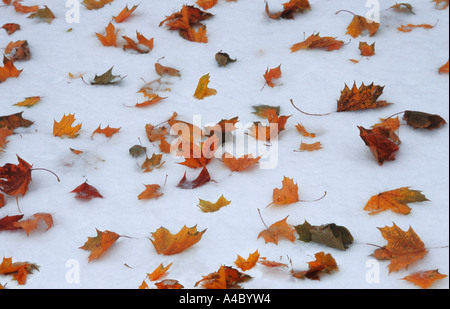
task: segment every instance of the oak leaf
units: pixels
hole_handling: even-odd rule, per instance
[[[114,1],[115,0],[83,0],[82,4],[88,9],[90,10],[99,9],[110,3]]]
[[[98,33],[96,33],[98,39],[99,39],[103,46],[112,47],[117,47],[117,36],[118,30],[116,30],[114,26],[110,21],[108,25],[105,29],[106,33],[107,34],[103,35]]]
[[[288,19],[293,19],[294,17],[294,13],[302,13],[307,10],[310,10],[311,8],[308,0],[290,0],[290,1],[283,4],[283,11],[275,13],[271,13],[269,10],[268,4],[266,1],[266,5],[265,9],[266,13],[270,18],[275,19],[281,19],[279,18]]]
[[[14,196],[18,196],[20,194],[23,196],[28,192],[28,186],[32,179],[31,176],[32,165],[29,164],[24,160],[17,156],[19,163],[18,165],[8,163],[1,167],[0,168],[0,191],[6,194]]]
[[[170,231],[163,227],[161,227],[156,231],[152,233],[152,239],[150,239],[158,254],[168,255],[172,255],[177,254],[198,243],[201,239],[206,230],[198,231],[196,226],[189,228],[185,226],[176,234],[171,234]]]
[[[366,86],[363,82],[358,89],[355,82],[351,90],[345,83],[345,88],[341,91],[341,95],[337,103],[337,112],[350,111],[354,111],[358,110],[371,109],[386,106],[392,104],[385,101],[377,101],[378,97],[382,95],[384,88],[384,86],[375,85],[372,83]]]
[[[137,9],[138,5],[132,5],[134,6],[130,9],[129,10],[128,5],[126,5],[126,6],[117,16],[113,17],[116,23],[121,23],[128,19],[131,14]]]
[[[209,73],[202,76],[199,81],[196,89],[194,95],[194,97],[200,100],[204,99],[206,97],[211,96],[217,94],[217,90],[210,88],[208,88],[209,81],[210,83],[209,77],[210,79]]]
[[[4,55],[3,62],[3,67],[0,67],[0,83],[4,82],[5,81],[9,78],[15,78],[19,77],[19,76],[23,70],[18,70],[14,65],[13,61],[12,61],[5,56]]]
[[[364,208],[370,214],[375,214],[384,211],[391,209],[394,212],[402,214],[409,214],[412,209],[405,204],[411,203],[418,202],[430,201],[420,191],[416,190],[410,190],[409,187],[404,187],[384,192],[377,194],[379,195],[372,196],[366,204]]]
[[[90,185],[89,185],[86,180],[84,183],[78,186],[78,187],[71,191],[71,193],[76,193],[75,197],[79,199],[88,200],[89,200],[93,198],[103,198],[103,197],[98,191],[96,188]]]
[[[75,115],[73,114],[69,114],[68,116],[64,115],[60,121],[56,122],[54,119],[53,134],[54,136],[63,138],[64,137],[74,138],[78,136],[80,134],[78,133],[81,128],[82,124],[81,123],[75,126],[72,126],[75,121]]]
[[[249,254],[249,257],[246,259],[242,258],[239,254],[237,257],[236,261],[234,262],[237,267],[244,271],[251,269],[255,266],[258,261],[260,257],[258,250],[257,250],[253,253]]]
[[[360,137],[369,148],[372,154],[380,165],[387,161],[395,160],[395,155],[399,148],[397,144],[383,134],[378,133],[377,131],[371,130],[366,129],[361,126],[358,126],[360,133]]]
[[[324,49],[328,51],[338,50],[343,46],[344,42],[339,40],[333,37],[327,37],[329,36],[321,37],[318,32],[317,34],[313,34],[306,39],[305,41],[297,43],[291,46],[291,53],[296,52],[302,49]]]
[[[313,280],[320,280],[320,273],[330,273],[334,271],[338,271],[338,267],[336,262],[334,258],[329,254],[325,254],[324,252],[320,252],[315,254],[315,261],[308,262],[309,266],[309,271],[291,271],[291,273],[295,278],[303,279],[307,278]]]
[[[258,238],[263,237],[265,241],[265,243],[271,242],[277,244],[278,244],[279,237],[285,238],[292,242],[296,241],[295,240],[295,228],[291,225],[286,222],[288,216],[283,219],[279,221],[276,222],[266,229],[259,233]]]
[[[423,258],[428,253],[423,242],[411,227],[406,232],[402,230],[394,223],[392,227],[385,226],[384,228],[377,228],[380,230],[382,237],[388,241],[388,245],[375,250],[374,257],[379,260],[390,260],[389,269],[389,273],[405,268],[413,262]]]
[[[111,128],[108,124],[108,126],[102,129],[100,124],[99,127],[92,133],[91,138],[96,134],[103,134],[107,137],[109,138],[120,131],[120,128]]]
[[[441,280],[447,277],[447,275],[442,274],[441,275],[437,269],[433,270],[423,271],[416,272],[401,279],[411,282],[420,287],[423,289],[426,289],[430,287],[435,281],[440,280]]]
[[[117,240],[121,236],[116,233],[107,230],[102,232],[96,229],[97,233],[97,237],[88,237],[88,241],[80,248],[87,251],[91,251],[88,260],[90,262],[95,259],[97,259],[107,251]]]
[[[13,279],[17,280],[19,285],[24,285],[26,282],[27,276],[33,272],[33,270],[40,270],[36,264],[27,262],[12,262],[12,258],[6,258],[4,257],[2,262],[0,265],[0,274],[8,275],[12,275]]]
[[[259,157],[254,158],[252,154],[244,155],[242,157],[238,158],[233,157],[231,154],[225,153],[222,156],[223,163],[233,172],[242,171],[247,169],[258,163],[262,156],[257,156]]]
[[[232,202],[230,201],[228,201],[223,195],[214,203],[210,202],[205,200],[199,199],[199,202],[198,207],[204,212],[215,212],[219,210],[221,208],[227,206]]]
[[[403,118],[407,123],[407,125],[411,126],[415,129],[422,128],[426,129],[431,130],[438,128],[447,123],[442,117],[438,115],[415,111],[405,111]]]
[[[247,281],[253,278],[252,277],[243,273],[242,273],[235,269],[229,266],[221,266],[219,270],[208,275],[203,277],[200,281],[196,282],[195,287],[201,283],[201,286],[207,289],[232,289],[241,288],[239,284]]]

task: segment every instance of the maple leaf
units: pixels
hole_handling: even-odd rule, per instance
[[[389,269],[389,273],[405,268],[415,261],[423,258],[428,252],[425,247],[423,242],[410,226],[407,232],[402,230],[394,223],[392,227],[385,226],[384,228],[377,228],[380,230],[382,237],[388,241],[387,245],[374,251],[374,257],[379,260],[390,260]]]
[[[108,124],[108,126],[102,129],[100,124],[99,127],[92,133],[91,138],[96,134],[103,134],[107,137],[109,138],[113,136],[115,134],[119,132],[120,128],[111,128]]]
[[[16,223],[24,217],[24,215],[15,215],[13,216],[7,216],[3,218],[0,219],[0,231],[4,231],[8,230],[12,231],[13,230],[18,230],[22,228],[18,226],[14,223]]]
[[[241,171],[245,170],[258,163],[262,156],[257,156],[259,157],[254,158],[252,154],[244,155],[242,157],[238,158],[233,157],[231,154],[225,153],[222,156],[223,162],[230,170],[234,172]]]
[[[78,133],[81,128],[82,124],[81,123],[73,127],[72,126],[75,120],[74,114],[69,114],[68,116],[64,115],[60,121],[56,122],[54,119],[53,134],[56,137],[60,137],[62,138],[66,136],[70,138],[74,138],[78,136],[79,135]]]
[[[448,6],[449,8],[449,0],[433,0],[431,1],[435,2],[435,7],[440,10],[443,10],[447,8]]]
[[[117,36],[118,30],[116,30],[114,26],[110,21],[108,25],[105,29],[107,33],[104,35],[97,33],[96,34],[103,46],[112,47],[117,47]]]
[[[352,244],[354,240],[349,230],[343,226],[340,226],[333,223],[317,226],[313,226],[306,221],[303,224],[295,226],[296,231],[299,236],[299,240],[306,242],[312,241],[326,245],[330,247],[342,250],[346,250],[350,244]]]
[[[129,10],[128,5],[126,5],[126,6],[117,16],[113,17],[116,23],[121,23],[128,19],[131,14],[136,10],[139,5],[132,5],[134,6],[130,9]]]
[[[211,8],[217,4],[218,0],[197,0],[196,3],[199,6],[203,9],[206,10]]]
[[[293,19],[294,17],[294,13],[302,13],[307,10],[310,10],[311,8],[308,0],[290,0],[290,1],[283,4],[284,9],[280,12],[274,13],[270,13],[267,1],[266,4],[265,11],[268,16],[269,17],[273,19],[281,19],[279,18],[288,19]]]
[[[282,187],[281,189],[275,188],[273,191],[273,201],[272,203],[267,206],[269,206],[273,204],[278,205],[286,205],[298,202],[299,200],[298,189],[298,185],[294,183],[293,179],[284,176],[282,183]]]
[[[438,74],[449,74],[449,59],[445,64],[440,67],[438,72],[440,73]]]
[[[366,57],[373,56],[375,53],[375,43],[369,45],[365,42],[360,42],[359,45],[359,49],[361,53],[361,56],[368,56]]]
[[[35,12],[29,15],[28,18],[31,18],[38,19],[49,24],[52,22],[55,17],[55,16],[51,10],[46,6],[44,4],[44,8],[41,8],[39,9]]]
[[[99,76],[97,75],[95,75],[94,80],[90,82],[92,86],[93,85],[110,85],[119,83],[121,80],[125,78],[118,75],[113,75],[112,72],[113,68],[112,66],[109,70]]]
[[[396,133],[400,126],[400,122],[397,116],[396,118],[380,119],[382,121],[372,126],[372,128],[371,132],[374,133],[379,134],[384,136],[393,142],[397,145],[401,145],[401,141]]]
[[[278,67],[271,69],[267,68],[267,69],[264,75],[263,74],[266,84],[270,87],[274,87],[275,85],[273,81],[273,79],[279,79],[281,76],[281,63]]]
[[[160,281],[162,282],[155,283],[155,286],[159,289],[182,289],[185,287],[176,280],[170,279],[166,279],[164,280]]]
[[[321,142],[309,143],[305,143],[302,141],[300,146],[299,151],[307,151],[311,152],[312,151],[316,151],[322,149],[322,147]]]
[[[347,28],[347,30],[346,34],[348,34],[355,38],[361,35],[364,31],[368,32],[370,36],[373,36],[378,31],[380,24],[372,20],[366,18],[362,16],[357,15],[345,10],[341,10],[341,11],[336,12],[336,14],[343,11],[350,13],[354,16],[351,22]]]
[[[199,81],[196,89],[194,95],[194,97],[200,100],[204,99],[206,97],[211,96],[217,94],[217,90],[210,88],[208,88],[209,81],[210,83],[209,76],[210,78],[209,73],[202,76]]]
[[[103,197],[98,191],[96,188],[90,185],[89,185],[86,180],[84,183],[78,186],[78,187],[71,191],[71,193],[76,193],[75,197],[79,199],[88,200],[89,200],[93,198],[103,198]]]
[[[383,134],[381,134],[376,131],[366,129],[361,126],[358,126],[360,133],[360,137],[369,148],[372,154],[377,161],[380,166],[386,161],[395,160],[395,154],[399,149],[398,145]]]
[[[36,229],[38,225],[39,221],[44,221],[47,226],[47,230],[51,228],[53,225],[53,218],[51,214],[47,213],[36,213],[31,218],[14,222],[14,226],[21,228],[26,231],[27,235],[28,236],[30,232]]]
[[[317,34],[313,34],[306,39],[305,41],[297,43],[291,46],[291,53],[296,52],[302,49],[324,49],[328,51],[338,50],[343,46],[344,42],[339,40],[333,37],[327,37],[329,36],[321,37],[318,32]]]
[[[18,60],[26,60],[30,59],[31,55],[28,45],[28,44],[27,40],[20,40],[15,42],[11,42],[7,45],[5,49],[4,54],[7,58],[13,62],[14,62]]]
[[[1,167],[0,168],[0,191],[6,194],[14,196],[18,196],[20,193],[23,197],[28,190],[28,186],[31,181],[31,174],[32,166],[22,159],[17,155],[17,158],[19,162],[17,165],[8,163]]]
[[[210,181],[211,181],[210,175],[206,167],[203,167],[203,168],[198,177],[194,180],[190,182],[187,181],[186,176],[186,171],[183,177],[180,181],[177,187],[183,189],[194,189],[201,186]]]
[[[18,113],[5,116],[0,116],[0,128],[7,128],[11,130],[13,130],[19,127],[27,127],[32,126],[33,122],[22,117],[22,112]]]
[[[291,225],[286,222],[288,216],[283,219],[272,224],[271,226],[259,233],[258,238],[263,237],[265,241],[265,243],[271,242],[277,244],[278,244],[279,237],[285,238],[292,242],[296,241],[295,240],[295,228]]]
[[[150,142],[154,142],[159,140],[169,134],[168,133],[167,128],[164,126],[157,128],[154,126],[150,124],[146,124],[145,127],[146,134]]]
[[[87,251],[91,251],[87,261],[90,262],[95,259],[97,259],[107,251],[121,236],[116,233],[107,230],[102,232],[96,229],[97,235],[96,237],[88,237],[88,241],[80,248]]]
[[[236,261],[234,262],[237,267],[244,271],[251,269],[255,266],[259,259],[260,255],[257,249],[254,253],[249,254],[249,257],[246,259],[242,258],[239,254],[237,257]]]
[[[197,144],[182,142],[182,148],[181,155],[185,157],[185,161],[178,164],[184,165],[191,168],[200,168],[205,166],[210,163],[214,156],[214,153],[217,151],[219,138],[215,135],[213,135],[206,140],[206,141],[201,143],[199,147]]]
[[[300,123],[299,123],[295,126],[297,130],[302,136],[307,137],[315,138],[316,136],[316,134],[315,133],[311,133],[306,130],[304,126]]]
[[[438,115],[415,111],[405,111],[403,118],[407,123],[407,125],[411,126],[415,129],[423,128],[431,130],[438,128],[447,123],[442,117]]]
[[[12,4],[13,4],[14,7],[16,12],[23,13],[23,14],[36,12],[39,8],[39,6],[37,5],[29,6],[25,6],[20,3],[21,0],[14,0]]]
[[[274,261],[267,260],[267,258],[263,257],[261,257],[258,262],[260,264],[264,266],[272,268],[281,267],[288,267],[288,265],[287,264]]]
[[[161,26],[166,23],[170,30],[183,30],[187,31],[191,26],[198,24],[202,21],[210,18],[213,16],[211,13],[205,12],[200,9],[193,6],[183,5],[181,10],[167,17],[158,25]]]
[[[228,205],[232,202],[230,201],[228,201],[223,195],[214,203],[210,202],[205,200],[199,199],[199,202],[198,207],[204,212],[215,212],[219,210],[219,209]]]
[[[260,105],[255,105],[257,106],[252,106],[255,111],[253,112],[252,113],[262,118],[268,118],[270,114],[271,116],[273,113],[273,112],[278,116],[280,112],[280,106]]]
[[[309,266],[309,271],[291,271],[291,273],[295,278],[303,279],[307,278],[313,280],[320,280],[320,273],[330,273],[334,271],[338,271],[338,267],[336,262],[334,258],[329,253],[325,254],[324,252],[320,252],[315,254],[315,261],[308,262]]]
[[[6,31],[8,35],[12,35],[15,32],[21,29],[19,24],[13,23],[7,23],[0,27]]]
[[[408,24],[406,25],[402,25],[399,27],[397,29],[402,32],[411,32],[412,30],[417,28],[430,29],[434,28],[434,26],[429,24]]]
[[[3,152],[8,141],[6,140],[8,136],[12,135],[14,131],[6,127],[0,127],[0,152]]]
[[[341,92],[340,98],[337,102],[337,112],[350,111],[354,111],[359,110],[370,109],[387,106],[387,105],[392,104],[385,101],[377,101],[378,97],[382,95],[385,86],[374,85],[374,82],[367,86],[363,82],[358,89],[355,82],[351,90],[345,83],[345,88]]]
[[[409,187],[403,187],[398,189],[388,191],[377,194],[379,195],[372,196],[366,204],[363,210],[369,211],[369,214],[375,214],[389,209],[397,213],[404,214],[409,214],[412,209],[405,204],[409,203],[429,201],[420,191],[416,190],[410,190]]]
[[[123,49],[126,50],[131,49],[136,51],[142,54],[149,53],[153,48],[154,38],[148,39],[140,33],[136,31],[136,36],[138,41],[136,42],[130,38],[126,36],[122,37],[126,40],[127,44],[123,45]]]
[[[147,274],[147,278],[151,281],[153,281],[157,280],[167,272],[173,263],[171,263],[164,267],[162,263],[150,274]]]
[[[33,270],[40,270],[36,264],[27,262],[12,262],[12,258],[6,258],[4,257],[2,262],[0,265],[0,274],[8,275],[12,275],[13,279],[17,280],[19,285],[25,285],[27,276],[33,272]]]
[[[0,67],[0,83],[1,83],[7,80],[5,79],[11,78],[15,78],[19,77],[19,76],[23,70],[17,70],[17,69],[14,65],[13,61],[12,61],[5,56],[4,55],[3,62],[3,67]]]
[[[155,64],[155,70],[158,75],[162,76],[166,75],[175,76],[181,76],[180,73],[180,71],[171,67],[165,66],[160,65],[162,64],[156,63]]]
[[[83,0],[82,4],[88,9],[90,10],[99,9],[110,3],[114,1],[115,0]]]
[[[177,254],[198,243],[201,239],[206,230],[198,231],[196,226],[190,228],[184,227],[176,234],[171,234],[170,231],[163,227],[161,227],[156,231],[152,233],[151,232],[153,239],[150,239],[158,254],[168,255],[172,255]]]
[[[195,287],[201,283],[201,286],[207,289],[233,289],[240,288],[239,284],[247,281],[253,278],[252,277],[243,273],[242,273],[235,269],[229,266],[224,266],[222,265],[217,272],[214,272],[208,275],[203,277],[200,281],[196,282]]]
[[[145,199],[156,199],[163,195],[164,194],[159,191],[161,189],[160,185],[154,184],[150,185],[145,185],[146,189],[141,193],[138,195],[138,199],[140,200]]]
[[[154,169],[157,168],[159,168],[166,162],[162,162],[161,164],[162,154],[159,154],[153,153],[152,157],[150,158],[149,159],[147,155],[144,162],[141,166],[141,169],[144,169],[144,172],[150,172]]]
[[[426,289],[430,287],[435,281],[443,279],[447,277],[447,275],[440,274],[437,268],[434,270],[422,271],[416,272],[401,279],[411,282],[420,287],[423,289]]]
[[[25,100],[22,101],[15,104],[13,105],[17,106],[26,107],[28,108],[34,105],[39,102],[40,102],[41,98],[40,96],[34,96],[30,97],[26,97]]]
[[[393,9],[399,12],[408,12],[415,15],[412,5],[408,3],[396,3],[396,4],[389,7],[389,9]]]

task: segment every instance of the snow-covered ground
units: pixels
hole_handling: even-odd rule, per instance
[[[24,111],[23,116],[35,122],[31,127],[17,129],[0,157],[0,164],[17,163],[16,154],[34,166],[50,169],[60,177],[60,183],[49,173],[34,170],[28,193],[18,199],[20,210],[27,217],[40,211],[53,214],[54,226],[47,231],[41,228],[29,235],[20,231],[0,231],[0,256],[39,264],[39,271],[28,276],[26,285],[20,286],[8,276],[0,276],[0,283],[10,288],[138,288],[147,275],[159,265],[173,263],[164,278],[176,279],[186,288],[193,288],[196,282],[223,265],[233,266],[238,254],[245,257],[256,250],[266,259],[287,263],[289,268],[271,269],[259,264],[245,273],[254,278],[242,285],[245,289],[417,288],[412,284],[400,279],[416,271],[435,269],[449,275],[449,249],[449,226],[449,125],[433,131],[417,130],[402,124],[398,133],[402,143],[394,161],[379,166],[359,136],[358,125],[368,128],[385,117],[408,109],[437,114],[449,121],[448,75],[437,73],[449,56],[449,10],[436,10],[432,1],[411,0],[416,15],[387,10],[396,1],[380,1],[380,29],[372,38],[366,34],[355,39],[345,33],[353,15],[335,12],[345,9],[364,17],[377,1],[345,0],[310,0],[312,9],[289,20],[273,20],[266,17],[263,0],[219,1],[209,12],[215,16],[205,22],[209,42],[205,44],[189,42],[159,23],[168,15],[180,10],[183,4],[195,5],[195,1],[175,0],[115,1],[101,9],[90,11],[81,6],[79,23],[67,23],[65,16],[69,9],[63,0],[25,0],[24,5],[47,5],[56,17],[51,24],[37,22],[9,7],[0,7],[0,25],[11,21],[20,24],[22,29],[10,36],[0,28],[0,47],[4,48],[10,41],[28,40],[32,59],[15,63],[23,73],[0,84],[0,116]],[[220,160],[213,160],[207,167],[214,181],[191,191],[175,187],[186,172],[189,180],[200,172],[178,164],[183,159],[164,154],[165,165],[149,173],[143,173],[139,166],[144,159],[130,157],[129,148],[141,142],[149,155],[160,150],[157,143],[151,144],[146,137],[144,125],[164,122],[176,111],[179,119],[189,122],[200,116],[202,126],[238,116],[242,127],[264,120],[254,115],[252,106],[261,104],[281,106],[280,115],[292,115],[276,143],[278,159],[276,167],[231,173]],[[345,252],[318,244],[280,239],[278,246],[257,237],[265,228],[257,209],[267,226],[286,217],[289,224],[301,224],[306,220],[314,225],[333,223],[347,227],[356,240]],[[393,222],[406,231],[410,225],[429,249],[428,255],[408,268],[389,274],[386,262],[375,262],[371,256],[376,247],[367,244],[386,245],[377,227],[392,226]],[[127,5],[140,4],[128,21],[115,25],[121,35],[135,37],[136,31],[154,39],[154,49],[146,55],[100,45],[95,33],[104,33],[105,26]],[[336,102],[345,84],[352,86],[353,82],[386,86],[380,99],[394,103],[388,107],[357,112],[336,113]],[[372,195],[405,186],[421,191],[431,201],[411,204],[412,214],[401,215],[388,211],[372,216],[362,209]],[[149,238],[161,225],[176,234],[184,225],[206,231],[199,243],[179,254],[167,256],[157,254]],[[158,78],[153,65],[162,57],[161,64],[179,69],[182,76],[166,78],[172,91],[163,94],[167,99],[147,108],[128,107],[143,101],[143,95],[137,92],[144,83]],[[320,281],[295,279],[289,269],[306,270],[315,253],[322,251],[333,254],[340,271],[322,276]],[[284,176],[294,179],[299,186],[300,200],[312,200],[327,192],[327,196],[318,202],[300,202],[286,206],[267,206],[272,200],[272,190],[280,187]],[[100,259],[88,262],[89,252],[79,249],[91,237],[96,236],[96,229],[113,231],[131,238],[121,237]],[[314,33],[343,40],[346,44],[337,51],[307,50],[291,53],[289,47]],[[53,122],[68,114],[75,114],[76,123],[82,123],[80,135],[74,139],[53,137]],[[68,73],[83,73],[87,82],[113,66],[113,74],[126,76],[119,85],[91,86],[78,79],[69,79]],[[86,180],[105,197],[81,202],[70,191]],[[217,94],[199,101],[193,97],[199,78],[208,73]],[[204,213],[197,207],[198,199],[215,201],[223,194],[232,203],[215,213]],[[145,189],[144,184],[160,184],[164,195],[156,200],[138,200],[137,196]],[[360,59],[358,47],[360,41],[375,42],[375,55],[354,64],[347,59]],[[264,85],[264,72],[281,64],[282,75],[273,88]],[[6,197],[7,205],[0,209],[0,218],[19,213],[14,197]],[[110,138],[91,134],[99,125],[120,128],[120,132]],[[437,25],[432,29],[415,29],[409,33],[401,33],[396,27],[407,23]],[[238,61],[219,68],[213,56],[222,50]],[[302,142],[322,142],[323,149],[313,152],[294,152]],[[28,109],[12,105],[30,96],[42,96],[41,102]],[[300,122],[318,137],[314,139],[303,137],[293,127]],[[306,112],[332,114],[322,117],[305,116],[291,106],[290,98]],[[282,10],[282,0],[269,0],[270,11]],[[433,288],[449,288],[447,278],[436,283]],[[76,156],[69,148],[85,151]]]

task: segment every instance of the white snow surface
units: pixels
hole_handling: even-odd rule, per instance
[[[414,110],[441,115],[445,120],[449,120],[449,95],[448,76],[437,71],[449,58],[449,10],[436,10],[432,1],[410,0],[416,14],[400,13],[388,8],[396,1],[380,1],[380,29],[372,38],[366,34],[354,39],[345,33],[353,15],[338,10],[348,10],[363,16],[369,11],[364,0],[310,0],[312,9],[289,20],[272,20],[264,13],[265,1],[239,0],[235,2],[220,1],[208,11],[215,16],[205,22],[209,42],[205,44],[189,42],[159,23],[167,16],[181,9],[183,4],[195,5],[195,1],[175,0],[115,1],[101,9],[90,11],[80,6],[80,23],[67,23],[65,16],[69,9],[62,0],[26,0],[23,5],[47,5],[56,17],[51,24],[41,23],[15,12],[12,6],[0,7],[0,25],[11,21],[20,24],[22,29],[9,36],[0,28],[0,47],[4,48],[10,41],[28,40],[31,60],[15,62],[23,71],[19,78],[11,78],[0,84],[0,116],[23,112],[23,117],[35,122],[31,127],[17,129],[0,155],[0,165],[17,162],[16,154],[35,167],[50,169],[60,177],[60,183],[49,173],[34,170],[27,194],[18,198],[19,211],[14,196],[6,196],[6,205],[0,209],[0,218],[21,213],[28,217],[40,211],[53,214],[54,226],[48,230],[41,226],[29,235],[20,231],[0,231],[0,257],[12,257],[14,261],[28,261],[39,265],[39,270],[28,276],[26,284],[20,287],[10,276],[0,276],[0,282],[8,288],[35,289],[136,289],[158,265],[174,263],[162,279],[176,279],[186,288],[191,288],[204,276],[219,269],[221,265],[233,266],[238,254],[245,258],[256,250],[269,260],[287,263],[288,267],[271,269],[259,264],[246,273],[254,278],[242,284],[244,289],[419,289],[415,285],[400,279],[416,271],[439,269],[440,273],[449,275],[449,221],[449,125],[432,131],[417,130],[402,124],[398,133],[402,142],[395,160],[379,165],[359,136],[358,125],[369,128],[383,118],[405,110]],[[176,111],[180,120],[191,122],[200,115],[202,126],[237,116],[242,127],[263,120],[254,115],[252,106],[261,104],[281,106],[280,115],[292,115],[273,147],[278,147],[278,161],[275,168],[232,172],[217,158],[207,166],[213,181],[191,191],[175,187],[186,172],[191,181],[201,172],[178,164],[182,158],[164,155],[165,165],[149,173],[143,173],[140,167],[145,157],[133,158],[128,151],[135,143],[147,147],[147,154],[159,153],[158,143],[149,143],[144,126],[165,121]],[[347,227],[356,240],[344,252],[313,242],[280,240],[278,245],[257,237],[265,227],[261,217],[268,226],[287,217],[287,223],[294,225],[307,221],[314,225],[333,223]],[[428,254],[405,269],[389,274],[388,261],[375,262],[371,256],[376,247],[368,244],[383,246],[387,243],[378,229],[395,223],[405,231],[411,226],[429,249]],[[353,86],[353,82],[385,86],[381,99],[394,103],[384,108],[354,112],[336,113],[336,102],[345,85]],[[103,33],[107,25],[125,6],[140,5],[130,18],[121,24],[113,23],[119,31],[119,43],[124,35],[134,38],[136,31],[154,39],[154,48],[148,55],[102,45],[94,33]],[[420,190],[431,201],[410,204],[412,211],[408,216],[388,211],[371,216],[362,209],[372,195],[402,187]],[[161,225],[175,234],[185,225],[207,231],[197,244],[175,256],[158,255],[149,238]],[[161,94],[169,98],[153,106],[142,108],[130,107],[145,99],[137,92],[144,83],[158,78],[153,65],[162,57],[161,64],[179,69],[182,77],[164,77],[172,91]],[[289,270],[307,270],[316,252],[331,253],[338,265],[339,271],[321,276],[321,281],[295,279]],[[284,176],[291,178],[299,185],[300,200],[314,200],[327,191],[326,197],[316,202],[300,202],[285,206],[267,206],[272,200],[272,189],[280,187]],[[99,259],[88,262],[89,252],[79,248],[91,237],[96,236],[96,229],[124,235]],[[343,40],[346,44],[337,51],[307,50],[291,53],[289,47],[314,33]],[[80,135],[74,139],[53,137],[53,122],[68,114],[75,114],[76,123],[82,123]],[[93,86],[78,79],[69,79],[68,73],[83,73],[87,83],[97,74],[103,73],[114,65],[113,74],[126,76],[119,85]],[[80,201],[69,192],[86,180],[103,195],[103,199]],[[193,97],[199,78],[208,72],[217,94],[200,100]],[[232,203],[214,213],[203,213],[197,206],[199,199],[215,202],[222,194]],[[137,196],[145,189],[144,184],[160,184],[164,195],[156,200],[138,200]],[[349,59],[360,59],[359,41],[375,42],[375,55],[354,64]],[[264,72],[281,64],[282,75],[273,88],[264,85]],[[110,138],[91,134],[99,125],[120,128],[120,132]],[[324,148],[314,152],[294,152],[302,141],[309,143],[320,141]],[[409,33],[401,33],[396,27],[407,23],[436,25],[433,29],[415,29]],[[220,68],[213,57],[220,50],[238,61]],[[42,96],[42,101],[29,109],[12,105],[30,96]],[[322,117],[307,116],[292,108],[290,98],[303,110],[312,113],[332,113]],[[300,121],[316,138],[302,137],[294,127]],[[282,9],[283,0],[269,0],[269,8],[274,12]],[[433,288],[449,288],[447,278],[434,283]],[[79,270],[79,280],[72,280],[73,270]],[[75,155],[68,148],[83,150],[83,154]]]

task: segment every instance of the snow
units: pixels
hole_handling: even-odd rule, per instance
[[[47,5],[57,18],[50,24],[39,23],[7,7],[0,7],[0,24],[16,22],[23,28],[10,36],[0,28],[0,46],[4,47],[11,41],[28,40],[32,56],[30,60],[15,63],[23,71],[20,77],[0,84],[0,116],[24,111],[23,117],[35,122],[31,127],[18,129],[0,155],[0,165],[17,162],[16,154],[34,166],[50,169],[60,177],[60,183],[49,173],[34,170],[28,193],[18,199],[20,210],[26,217],[38,212],[52,213],[55,222],[51,229],[40,228],[28,235],[19,231],[0,231],[0,256],[39,264],[39,271],[28,276],[26,285],[20,286],[8,276],[0,276],[0,283],[10,288],[33,289],[39,288],[86,289],[109,288],[136,289],[159,264],[173,264],[164,278],[176,279],[186,288],[193,288],[196,282],[223,265],[233,266],[238,254],[245,258],[257,249],[267,259],[289,264],[288,268],[272,269],[259,265],[246,272],[253,279],[241,285],[246,289],[317,289],[340,288],[375,289],[414,289],[418,287],[400,279],[416,271],[438,269],[443,274],[449,274],[449,250],[449,222],[449,136],[448,125],[433,131],[416,130],[404,125],[398,130],[402,143],[395,159],[379,166],[359,136],[358,125],[368,128],[383,118],[406,109],[438,114],[449,121],[448,75],[438,74],[438,68],[448,60],[448,10],[437,10],[433,2],[411,0],[416,15],[387,10],[395,1],[382,1],[380,9],[381,27],[375,36],[364,35],[355,39],[344,33],[353,16],[340,10],[345,9],[363,16],[371,9],[364,1],[310,0],[312,9],[304,14],[296,14],[294,20],[271,20],[264,13],[264,1],[219,2],[208,11],[215,16],[205,22],[209,41],[205,44],[188,42],[159,23],[167,16],[181,9],[183,4],[195,4],[193,0],[154,1],[116,0],[102,9],[90,11],[80,6],[80,23],[67,23],[65,1],[35,0],[22,3]],[[262,120],[253,114],[252,105],[281,105],[281,115],[290,115],[286,128],[272,146],[278,156],[277,167],[232,173],[217,159],[207,166],[214,181],[191,191],[175,187],[186,172],[189,181],[201,172],[178,164],[181,158],[164,155],[162,168],[144,174],[139,166],[144,158],[131,158],[127,149],[141,142],[148,154],[159,153],[158,143],[149,143],[144,128],[147,123],[157,124],[166,120],[176,111],[179,119],[189,122],[200,116],[202,126],[238,116],[242,128]],[[314,225],[333,223],[347,227],[356,241],[345,252],[318,244],[280,239],[278,245],[257,238],[265,224],[270,225],[286,217],[289,224],[301,224],[306,220]],[[430,250],[424,258],[405,269],[389,274],[387,261],[375,262],[371,256],[376,247],[368,244],[386,245],[377,227],[392,226],[393,222],[406,231],[410,225]],[[144,55],[101,45],[96,36],[126,6],[140,5],[128,20],[115,26],[121,36],[135,37],[136,30],[155,40],[154,50]],[[357,112],[336,113],[336,102],[345,84],[352,86],[353,82],[386,86],[380,99],[395,103],[387,107]],[[388,211],[372,216],[362,209],[372,195],[405,186],[424,192],[430,202],[411,204],[412,212],[405,216]],[[161,226],[176,234],[184,225],[206,231],[199,243],[181,253],[171,256],[158,255],[148,238]],[[181,77],[163,78],[170,83],[167,99],[147,108],[128,107],[144,100],[137,91],[145,83],[157,79],[153,64],[163,57],[160,63],[180,70]],[[320,281],[300,280],[291,276],[290,269],[305,270],[316,252],[332,253],[340,271],[322,277]],[[291,205],[266,207],[272,200],[272,190],[280,187],[284,175],[299,184],[300,200],[313,200],[328,192],[325,198],[316,202],[299,202]],[[129,237],[121,237],[100,259],[88,262],[89,252],[79,249],[91,237],[96,236],[96,230],[109,230]],[[289,47],[314,33],[343,40],[346,44],[338,51],[307,50],[291,53]],[[53,121],[75,113],[76,123],[83,123],[79,137],[73,139],[53,137]],[[119,85],[91,86],[78,79],[68,79],[68,73],[83,73],[87,82],[112,67],[115,75],[126,76]],[[104,198],[80,202],[69,192],[85,181],[98,189]],[[208,73],[217,95],[198,100],[192,97],[200,77]],[[215,213],[204,213],[196,206],[199,198],[214,202],[223,194],[232,203]],[[137,196],[145,189],[144,184],[160,184],[164,195],[156,200],[138,200]],[[274,88],[264,87],[263,72],[281,64],[282,75]],[[358,45],[360,41],[375,42],[375,56],[353,63],[347,59],[360,59]],[[0,218],[19,213],[14,197],[6,197],[7,204],[0,211]],[[302,142],[320,141],[324,148],[315,152],[294,152]],[[214,60],[215,53],[222,50],[238,61],[220,68]],[[437,25],[432,29],[416,29],[409,33],[401,33],[395,28],[406,23]],[[100,125],[122,128],[112,138],[91,134]],[[30,96],[42,96],[41,102],[28,109],[12,105]],[[299,122],[318,136],[314,139],[301,137],[294,127]],[[305,112],[331,114],[323,117],[305,116],[291,106],[290,99]],[[270,0],[270,11],[282,10],[282,0]],[[449,288],[447,278],[436,283],[432,288]],[[83,150],[83,155],[74,155],[68,148]]]

